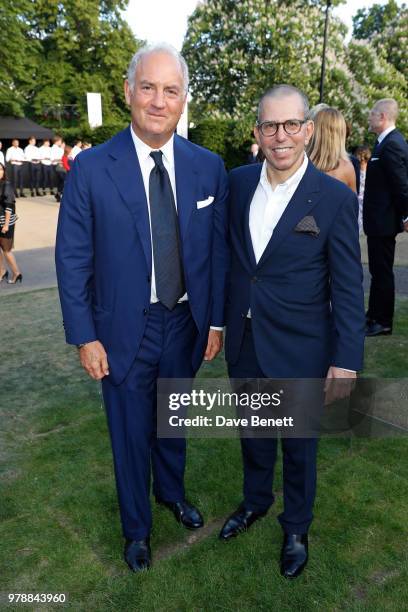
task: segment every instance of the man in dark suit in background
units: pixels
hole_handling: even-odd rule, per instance
[[[379,100],[374,106],[369,115],[369,130],[379,135],[367,166],[363,208],[363,227],[367,238],[369,270],[371,275],[371,281],[368,310],[366,315],[367,323],[366,336],[388,335],[392,333],[395,293],[393,268],[395,251],[396,236],[399,232],[408,231],[408,145],[403,136],[395,127],[398,114],[398,104],[393,98]]]
[[[260,101],[255,136],[266,158],[263,164],[245,166],[232,171],[230,177],[230,202],[231,266],[226,318],[227,323],[226,354],[231,379],[296,378],[336,379],[356,377],[356,371],[362,368],[364,333],[364,306],[357,218],[358,206],[356,195],[341,182],[318,171],[307,159],[304,149],[313,132],[313,122],[308,119],[308,104],[306,96],[296,88],[288,85],[279,85],[266,92]],[[281,574],[293,579],[301,573],[309,558],[307,533],[311,523],[316,484],[317,439],[282,438],[284,486],[284,511],[279,517],[284,534],[281,556]],[[226,540],[238,535],[267,513],[274,500],[272,489],[277,447],[277,438],[241,438],[244,469],[244,500],[223,526],[219,538]]]
[[[125,85],[125,98],[131,109],[131,126],[100,146],[83,151],[75,160],[64,190],[58,228],[56,255],[59,288],[67,342],[78,346],[81,363],[91,377],[101,380],[112,444],[116,480],[125,545],[125,561],[134,572],[149,567],[151,558],[149,539],[152,521],[149,496],[151,468],[153,475],[153,492],[157,501],[170,509],[177,520],[190,529],[200,528],[204,524],[200,511],[186,500],[183,481],[186,451],[184,439],[158,439],[156,435],[156,384],[158,378],[193,378],[203,358],[210,360],[221,350],[224,320],[225,282],[228,264],[226,211],[227,177],[220,157],[174,134],[186,101],[189,71],[184,60],[169,44],[140,49],[131,60]]]

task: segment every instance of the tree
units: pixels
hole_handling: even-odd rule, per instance
[[[0,2],[0,29],[1,33],[0,56],[0,115],[24,116],[25,96],[26,90],[29,89],[35,64],[39,56],[39,45],[34,41],[28,38],[28,26],[24,16],[31,15],[32,3],[28,0],[13,0],[13,2]]]
[[[325,2],[304,4],[301,11],[297,1],[261,0],[209,0],[199,5],[189,19],[183,50],[190,69],[193,102],[190,106],[193,121],[198,122],[202,116],[235,120],[233,139],[238,147],[249,138],[255,120],[256,104],[264,90],[276,83],[291,83],[306,92],[312,105],[318,101],[321,62],[324,12]],[[356,44],[349,49],[344,42],[346,27],[331,14],[326,69],[325,102],[339,108],[353,125],[356,143],[366,137],[367,116],[370,105],[380,92],[391,92],[401,101],[406,94],[406,79],[382,57],[376,59],[374,50],[368,41],[364,46]],[[362,52],[362,63],[358,62],[358,51]]]
[[[84,121],[86,114],[86,91],[96,91],[102,94],[104,122],[120,122],[125,120],[128,115],[123,96],[123,80],[129,60],[140,44],[134,37],[120,13],[127,5],[126,0],[66,0],[59,2],[52,0],[36,0],[35,15],[31,22],[30,36],[41,44],[42,58],[37,67],[35,82],[30,97],[30,106],[37,118],[46,114],[57,124],[61,120],[60,109],[66,109],[70,115],[68,123],[77,123],[79,117]]]
[[[124,124],[129,116],[123,97],[123,80],[129,60],[140,45],[120,14],[126,8],[127,0],[15,0],[0,4],[0,24],[2,28],[2,37],[0,71],[0,112],[18,115],[26,115],[40,121],[46,121],[49,126],[58,129],[68,126],[86,125],[86,92],[100,92],[102,96],[104,123]]]
[[[383,57],[408,79],[407,45],[408,35],[408,8],[406,4],[399,5],[393,0],[389,0],[386,5],[375,4],[371,7],[367,9],[359,9],[353,19],[353,37],[357,39],[369,41],[380,55]]]

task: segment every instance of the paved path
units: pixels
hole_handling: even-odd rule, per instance
[[[23,274],[23,284],[9,285],[4,282],[0,283],[0,298],[15,292],[24,292],[56,286],[56,279],[54,263],[54,249],[56,228],[59,206],[52,195],[43,197],[18,199],[16,208],[19,218],[16,228],[15,247],[15,254]],[[408,296],[408,233],[397,236],[396,265],[394,269],[395,273],[397,294]],[[368,292],[369,284],[369,276],[366,264],[367,260],[364,237],[361,242],[362,250],[362,260],[364,264],[364,289]]]

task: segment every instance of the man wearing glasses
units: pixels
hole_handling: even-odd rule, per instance
[[[313,132],[313,122],[308,119],[309,106],[306,96],[296,88],[288,85],[278,85],[267,91],[259,102],[255,137],[265,156],[263,164],[245,166],[232,171],[230,177],[230,200],[231,268],[226,318],[227,323],[226,354],[230,378],[235,379],[326,379],[328,388],[332,379],[356,377],[356,371],[362,368],[365,323],[357,216],[358,205],[356,196],[347,186],[317,170],[307,159],[304,149]],[[316,486],[316,464],[317,442],[315,438],[282,438],[283,470],[283,512],[278,517],[284,533],[281,555],[281,574],[293,579],[303,571],[308,559],[308,531],[311,523]],[[274,501],[272,490],[277,447],[277,438],[241,438],[244,473],[244,500],[224,524],[219,537],[227,541],[245,531],[257,520],[265,515]]]

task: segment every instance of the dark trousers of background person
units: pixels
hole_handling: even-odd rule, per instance
[[[38,195],[41,182],[41,163],[34,164],[36,163],[29,163],[29,186],[31,191],[31,195]]]
[[[307,533],[313,518],[313,507],[316,493],[317,469],[317,456],[318,440],[314,438],[281,438],[282,449],[283,477],[284,511],[277,517],[285,533]],[[277,457],[278,438],[246,438],[242,437],[241,443],[244,477],[243,489],[245,509],[265,513],[274,502],[273,487],[275,465]],[[247,320],[243,341],[238,361],[234,364],[229,364],[228,373],[231,379],[261,379],[266,377],[259,365],[255,350],[250,320]]]
[[[42,164],[42,187],[45,193],[46,188],[50,190],[51,193],[52,189],[52,166],[50,166]]]
[[[56,186],[57,190],[56,197],[59,200],[61,197],[63,190],[66,176],[67,172],[62,166],[58,166],[55,168]]]
[[[373,320],[385,327],[392,327],[393,321],[395,297],[394,277],[393,270],[396,240],[395,234],[392,236],[367,236],[369,270],[371,277],[371,282],[367,315],[367,319]]]
[[[18,190],[22,193],[23,189],[23,165],[11,164],[11,181],[13,185],[15,194],[17,196],[19,195]]]

